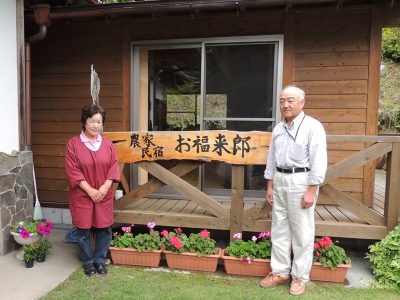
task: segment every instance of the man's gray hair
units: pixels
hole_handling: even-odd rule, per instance
[[[282,91],[282,92],[287,90],[290,89],[295,90],[299,95],[302,99],[305,99],[305,91],[302,89],[294,85],[289,85],[285,87],[284,87]]]

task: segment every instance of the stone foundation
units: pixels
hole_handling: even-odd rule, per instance
[[[27,219],[32,219],[33,213],[33,166],[32,151],[14,152],[10,154],[0,152],[0,238],[0,255],[4,255],[18,247],[10,233],[10,227],[18,221],[24,221]]]

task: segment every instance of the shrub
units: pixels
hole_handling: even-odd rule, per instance
[[[369,246],[369,252],[367,255],[367,257],[371,262],[373,266],[373,272],[376,277],[378,281],[378,285],[382,287],[394,290],[400,293],[400,225],[397,225],[393,230],[389,232],[387,236],[381,241]]]

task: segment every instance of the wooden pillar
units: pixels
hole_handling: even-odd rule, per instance
[[[293,84],[293,77],[294,59],[295,51],[294,53],[295,27],[295,12],[290,10],[285,14],[284,21],[284,41],[283,74],[283,79],[282,83],[283,87]]]
[[[243,204],[244,176],[244,165],[232,165],[232,178],[231,199],[230,222],[230,241],[232,241],[234,233],[242,232],[243,228],[243,211],[244,209]]]
[[[371,10],[370,33],[369,55],[368,82],[368,91],[366,132],[365,135],[377,135],[377,119],[379,98],[380,82],[381,47],[382,41],[382,12],[380,8],[375,8]],[[368,207],[372,207],[373,203],[375,168],[375,160],[364,166],[363,173],[363,196],[362,203]],[[370,144],[366,143],[367,148]]]
[[[385,216],[385,223],[388,229],[391,230],[398,224],[400,216],[400,199],[398,198],[400,194],[400,143],[393,143],[393,151],[388,153],[387,168],[386,181],[385,204],[385,208],[384,212]]]

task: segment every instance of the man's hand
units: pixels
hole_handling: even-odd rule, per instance
[[[268,179],[267,184],[266,201],[272,205],[273,203],[273,181]]]
[[[313,186],[309,186],[308,190],[303,195],[301,204],[302,208],[306,209],[311,207],[314,205],[315,197],[318,187],[317,185],[311,185]]]

